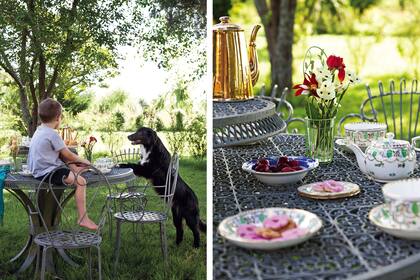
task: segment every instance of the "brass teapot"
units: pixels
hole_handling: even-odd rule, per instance
[[[258,60],[255,42],[257,33],[261,25],[255,25],[252,31],[248,49],[246,46],[244,31],[240,26],[229,22],[229,16],[220,17],[220,22],[213,27],[213,99],[221,101],[240,100],[245,100],[253,97],[253,93],[252,89],[258,79],[259,75]]]

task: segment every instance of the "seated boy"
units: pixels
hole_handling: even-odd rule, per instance
[[[63,165],[63,162],[79,162],[83,164],[90,164],[90,162],[77,156],[68,149],[64,142],[55,130],[60,127],[62,115],[62,107],[60,103],[52,99],[48,98],[43,101],[39,104],[38,113],[40,119],[42,123],[37,129],[32,138],[29,150],[28,159],[28,168],[36,179],[41,180],[47,177],[45,182],[49,182],[50,173],[56,168]],[[65,184],[75,185],[76,189],[75,194],[75,198],[78,214],[78,225],[92,230],[96,230],[98,227],[88,216],[86,212],[86,180],[81,176],[77,176],[77,180],[75,180],[75,174],[77,174],[83,169],[72,163],[70,166],[71,171],[64,168],[55,171],[51,178],[51,182],[55,185],[63,185],[63,177]]]

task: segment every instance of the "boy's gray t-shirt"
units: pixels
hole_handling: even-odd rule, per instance
[[[43,176],[47,174],[57,167],[62,165],[63,163],[59,157],[59,151],[66,147],[64,142],[55,130],[43,124],[38,127],[31,140],[28,157],[28,168],[32,173],[32,175],[36,178]]]

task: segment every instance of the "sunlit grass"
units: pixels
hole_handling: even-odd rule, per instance
[[[206,271],[206,236],[202,234],[202,243],[199,249],[192,248],[193,238],[190,230],[185,227],[185,239],[179,247],[175,245],[175,232],[171,217],[167,224],[170,268],[167,275],[164,274],[163,261],[160,247],[159,228],[157,224],[146,225],[139,229],[139,234],[137,240],[134,235],[132,225],[124,224],[122,233],[123,239],[117,278],[112,278],[112,258],[115,241],[108,238],[108,226],[104,228],[105,236],[101,247],[103,259],[102,259],[104,279],[204,279]],[[4,226],[0,227],[0,263],[3,264],[15,255],[24,244],[28,227],[27,217],[23,208],[11,194],[5,191],[5,211]],[[201,219],[206,220],[206,161],[199,161],[189,158],[183,158],[180,162],[180,174],[195,192],[199,200]],[[59,259],[57,262],[59,274],[64,275],[64,279],[85,279],[88,272],[87,267],[87,258],[84,251],[73,251],[72,256],[84,265],[80,268],[70,267]],[[106,190],[102,187],[98,192],[98,198],[90,212],[93,218],[97,215],[106,195]],[[18,279],[6,273],[6,268],[11,268],[10,264],[0,267],[0,279]],[[75,217],[76,212],[73,198],[66,207],[66,214]],[[156,209],[160,208],[160,200],[150,199],[147,208]],[[31,270],[20,276],[24,279],[32,278]],[[98,189],[90,189],[87,195],[89,200]],[[149,188],[148,193],[149,198],[153,195],[153,190]],[[138,184],[143,185],[145,181],[139,180]],[[121,184],[120,189],[125,187]]]

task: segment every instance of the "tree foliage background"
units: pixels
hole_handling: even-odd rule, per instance
[[[56,97],[70,114],[75,115],[87,108],[92,99],[91,94],[86,91],[90,86],[100,83],[105,79],[116,74],[119,46],[129,45],[141,48],[146,59],[155,61],[160,67],[170,68],[173,59],[184,56],[188,59],[188,53],[199,52],[199,65],[192,79],[199,77],[204,73],[206,59],[204,53],[205,48],[200,46],[205,37],[205,1],[201,0],[180,1],[170,0],[147,1],[143,0],[84,0],[61,1],[53,0],[0,0],[0,67],[9,77],[0,81],[3,90],[0,101],[12,103],[6,105],[10,112],[19,116],[15,127],[31,135],[38,124],[37,109],[39,102],[48,97]]]

